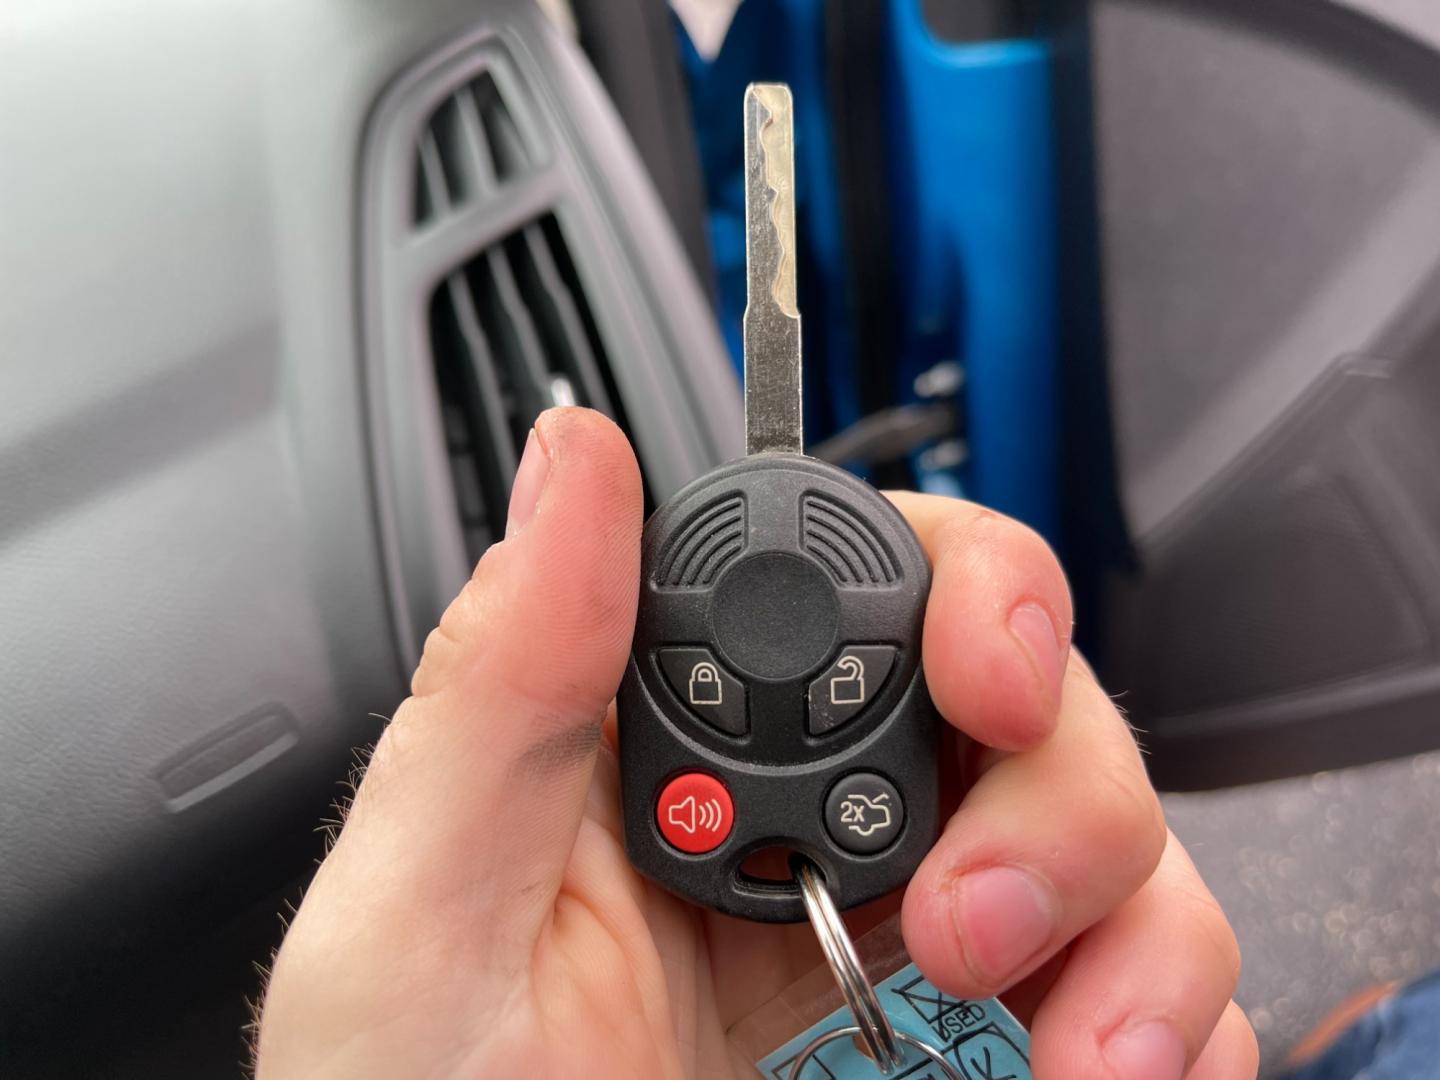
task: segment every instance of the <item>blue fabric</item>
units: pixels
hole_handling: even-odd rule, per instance
[[[1432,1080],[1440,1076],[1440,971],[1415,982],[1397,996],[1383,1002],[1356,1022],[1321,1058],[1288,1074],[1285,1080]]]

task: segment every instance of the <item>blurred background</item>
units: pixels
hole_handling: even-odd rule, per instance
[[[750,79],[786,80],[795,97],[808,449],[876,482],[974,497],[1035,525],[1061,553],[1077,593],[1077,639],[1136,725],[1175,828],[1236,924],[1246,958],[1239,998],[1257,1028],[1270,1077],[1303,1034],[1351,994],[1440,967],[1440,7],[1429,0],[636,0],[213,0],[12,0],[0,9],[0,822],[0,1073],[13,1076],[238,1077],[256,972],[309,875],[347,770],[402,697],[424,635],[502,525],[518,445],[539,409],[578,401],[614,415],[635,441],[651,506],[741,448],[739,318],[744,304],[740,95]]]

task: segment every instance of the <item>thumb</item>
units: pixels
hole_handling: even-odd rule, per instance
[[[642,503],[639,470],[625,437],[611,421],[590,410],[567,408],[542,413],[528,440],[512,493],[506,539],[489,550],[429,638],[407,699],[378,744],[341,836],[311,891],[340,887],[428,918],[458,904],[462,939],[487,938],[492,957],[499,941],[526,950],[552,905],[579,826],[604,716],[622,675],[633,633],[637,596]]]

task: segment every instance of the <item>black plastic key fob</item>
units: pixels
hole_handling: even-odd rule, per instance
[[[691,484],[656,511],[645,527],[638,623],[632,654],[619,696],[619,736],[627,851],[636,868],[669,890],[715,910],[759,921],[800,921],[806,916],[794,884],[750,877],[741,866],[757,850],[780,847],[800,852],[817,864],[841,909],[864,903],[905,884],[933,842],[937,828],[936,716],[920,666],[921,631],[930,578],[929,564],[909,524],[885,498],[849,473],[798,453],[762,453],[727,464]]]

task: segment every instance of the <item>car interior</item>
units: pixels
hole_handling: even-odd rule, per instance
[[[511,478],[534,415],[553,404],[584,404],[614,417],[635,444],[650,508],[743,449],[738,326],[744,291],[739,174],[739,93],[752,77],[788,80],[795,92],[809,452],[885,485],[967,496],[1025,520],[1052,542],[1073,581],[1078,644],[1132,720],[1173,825],[1236,926],[1246,959],[1239,994],[1273,1076],[1299,1039],[1351,993],[1440,968],[1440,54],[1440,7],[1427,0],[673,0],[11,1],[0,14],[0,720],[0,1074],[21,1077],[243,1076],[264,971],[365,757],[404,694],[427,633],[503,526]]]

